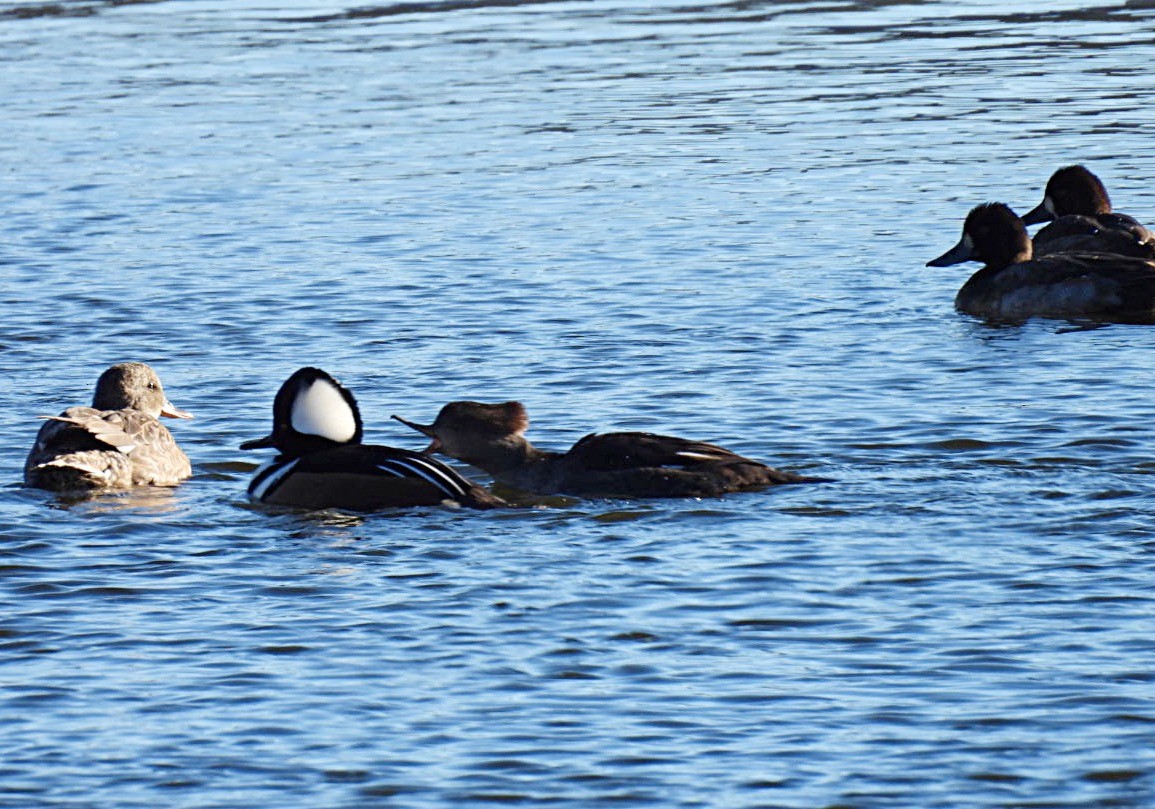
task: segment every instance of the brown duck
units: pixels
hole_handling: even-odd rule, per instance
[[[1042,202],[1021,218],[1026,225],[1048,222],[1033,238],[1034,256],[1039,257],[1055,253],[1075,251],[1099,252],[1143,258],[1155,258],[1155,235],[1131,216],[1114,212],[1106,189],[1100,178],[1082,165],[1073,165],[1058,169],[1047,182]]]
[[[762,489],[773,485],[827,481],[819,478],[780,471],[712,444],[641,432],[590,434],[565,453],[545,451],[534,447],[523,435],[529,423],[524,405],[514,401],[496,404],[461,401],[445,405],[432,425],[424,426],[397,417],[393,417],[434,440],[425,452],[439,452],[482,469],[503,485],[537,494],[569,494],[578,496],[616,498],[713,497],[732,492]]]
[[[954,304],[959,311],[994,321],[1020,322],[1032,317],[1083,318],[1110,322],[1155,323],[1155,261],[1115,254],[1094,252],[1063,252],[1034,257],[1031,240],[1021,219],[1004,203],[989,203],[974,207],[966,218],[961,239],[951,250],[928,262],[928,266],[943,267],[969,261],[981,261],[986,265],[971,276],[958,292]]]

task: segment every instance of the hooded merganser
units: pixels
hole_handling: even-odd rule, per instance
[[[394,415],[396,419],[433,439],[426,453],[438,451],[486,471],[500,484],[537,494],[565,494],[607,498],[714,497],[730,492],[760,489],[779,484],[821,482],[829,480],[780,471],[712,444],[641,432],[588,434],[566,453],[542,451],[522,436],[529,424],[525,407],[516,401],[495,404],[461,401],[444,405],[433,424],[425,427]]]
[[[1034,258],[1032,243],[1022,220],[1002,202],[976,206],[967,216],[959,243],[945,254],[928,262],[927,266],[946,266],[977,259],[986,264],[963,285],[954,302],[959,311],[993,320],[1018,321],[1035,316],[1060,318],[1085,317],[1120,322],[1155,323],[1155,261],[1114,254],[1083,252],[1057,253]]]
[[[360,411],[351,392],[323,370],[306,366],[293,373],[279,389],[273,404],[274,424],[271,435],[241,444],[241,450],[275,447],[281,454],[256,470],[247,490],[250,499],[266,504],[315,509],[338,508],[365,511],[382,508],[437,505],[447,501],[478,509],[502,506],[504,502],[434,459],[409,450],[361,444],[363,429]]]
[[[1155,258],[1155,235],[1131,216],[1114,212],[1105,186],[1097,176],[1082,165],[1074,165],[1058,169],[1047,182],[1042,202],[1022,217],[1025,225],[1051,222],[1034,236],[1034,255],[1038,257],[1058,252],[1083,251],[1112,253],[1143,258]]]
[[[98,379],[91,407],[71,407],[58,416],[47,416],[25,463],[24,478],[26,485],[61,492],[80,492],[141,486],[173,486],[192,475],[189,459],[176,443],[168,429],[157,420],[161,416],[191,420],[192,415],[172,405],[166,397],[158,376],[150,366],[139,361],[112,365]]]

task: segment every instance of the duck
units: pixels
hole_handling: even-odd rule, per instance
[[[1036,257],[1024,223],[1005,203],[985,203],[972,209],[965,220],[962,236],[956,247],[928,262],[926,266],[943,267],[977,259],[986,264],[962,286],[954,301],[958,311],[995,321],[1020,321],[1035,317],[1064,318],[1088,318],[1105,321],[1143,323],[1155,322],[1155,261],[1109,253],[1081,252],[1054,253]]]
[[[457,400],[443,406],[432,425],[421,425],[396,416],[392,417],[433,440],[425,453],[439,452],[483,470],[504,486],[538,495],[564,494],[595,498],[713,498],[728,493],[761,489],[780,484],[827,482],[826,478],[809,477],[775,469],[713,444],[644,432],[619,432],[587,435],[565,453],[538,449],[523,436],[530,423],[525,406],[516,400],[496,404]]]
[[[102,490],[148,486],[171,487],[190,477],[192,473],[190,461],[158,417],[190,419],[194,416],[169,402],[156,371],[144,362],[125,362],[112,365],[101,374],[97,381],[91,407],[81,406],[68,408],[58,416],[46,416],[24,465],[24,481],[27,486],[58,492],[87,493]]]
[[[246,491],[251,502],[304,509],[339,509],[369,511],[387,508],[451,504],[486,510],[506,503],[434,458],[406,449],[363,444],[363,421],[354,395],[327,371],[314,367],[301,367],[287,378],[273,400],[273,431],[265,437],[241,443],[241,450],[276,448],[280,454],[256,469]]]
[[[1047,182],[1042,201],[1021,218],[1026,226],[1050,222],[1035,234],[1033,241],[1035,255],[1040,256],[1058,252],[1082,251],[1105,252],[1144,258],[1155,258],[1155,235],[1131,216],[1114,212],[1105,186],[1098,176],[1082,165],[1072,165],[1058,169]]]

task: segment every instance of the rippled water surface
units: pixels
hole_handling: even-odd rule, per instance
[[[1155,545],[1152,376],[1155,328],[1039,321],[998,329],[953,312],[952,297],[970,270],[923,267],[955,241],[970,206],[998,199],[1026,211],[1055,167],[1083,161],[1106,181],[1118,209],[1155,223],[1152,3],[878,2],[410,2],[376,7],[309,2],[0,2],[0,274],[0,469],[0,805],[5,807],[724,806],[808,807],[1155,806]],[[423,446],[390,413],[426,421],[449,399],[524,400],[540,445],[562,448],[591,430],[644,429],[716,441],[780,467],[835,477],[838,482],[703,501],[562,501],[550,508],[482,513],[432,508],[370,515],[268,513],[247,505],[242,491],[258,456],[236,446],[267,431],[273,393],[300,364],[326,367],[358,393],[371,442]],[[174,402],[198,415],[172,428],[194,461],[195,477],[180,489],[68,503],[20,486],[21,463],[42,415],[85,401],[101,368],[128,358],[155,364]]]

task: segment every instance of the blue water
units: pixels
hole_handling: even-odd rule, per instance
[[[1152,328],[1040,321],[996,329],[953,311],[953,295],[971,270],[923,266],[956,242],[967,209],[993,199],[1029,210],[1055,167],[1082,161],[1104,178],[1118,209],[1155,224],[1151,4],[923,1],[419,3],[0,2],[0,380],[0,807],[710,806],[715,807],[1155,806],[1155,528]],[[268,513],[246,504],[243,487],[262,455],[236,446],[269,431],[271,400],[283,378],[303,363],[326,367],[358,394],[371,442],[418,448],[425,442],[387,416],[427,421],[450,399],[525,401],[538,445],[561,449],[591,430],[646,429],[714,441],[783,468],[838,478],[836,483],[699,501],[571,501],[532,511],[411,510],[370,515]],[[20,486],[20,469],[42,415],[87,401],[100,369],[128,358],[153,363],[174,402],[198,415],[171,428],[194,462],[195,477],[180,488],[71,503]]]

